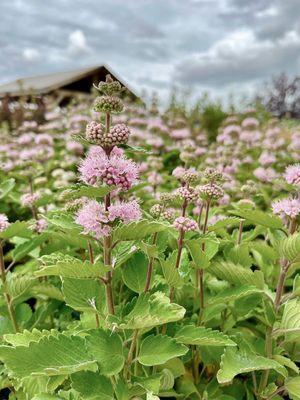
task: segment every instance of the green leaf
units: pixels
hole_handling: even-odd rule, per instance
[[[14,188],[15,184],[15,179],[11,178],[4,181],[0,184],[0,199],[2,199]]]
[[[218,221],[214,224],[208,227],[208,232],[215,231],[225,228],[226,228],[229,226],[238,226],[240,222],[240,219],[235,217],[229,217]]]
[[[292,400],[300,400],[300,377],[293,377],[295,378],[287,378],[284,385],[289,395]]]
[[[286,367],[291,369],[298,374],[299,374],[299,369],[297,365],[291,360],[289,358],[279,355],[275,355],[274,354],[273,359],[282,365]]]
[[[15,222],[10,224],[7,229],[1,232],[0,233],[0,238],[5,239],[10,239],[16,236],[19,237],[29,237],[32,235],[32,231],[28,228],[28,223],[24,222],[17,221]]]
[[[39,342],[43,337],[47,337],[51,335],[55,335],[56,331],[52,330],[53,331],[48,331],[46,330],[40,331],[35,328],[31,331],[25,330],[21,333],[11,334],[7,334],[3,337],[6,342],[16,347],[19,346],[27,346],[32,342]]]
[[[109,379],[101,375],[97,372],[86,371],[76,373],[71,375],[72,386],[76,391],[80,393],[83,399],[88,400],[114,400],[114,391],[111,383]]]
[[[43,243],[49,238],[48,234],[44,233],[37,236],[33,238],[18,245],[17,245],[12,254],[13,254],[13,260],[15,261],[19,261]]]
[[[295,234],[289,236],[282,240],[279,244],[279,251],[281,256],[291,262],[296,262],[300,260],[300,234],[298,233],[293,233]]]
[[[148,366],[158,365],[163,364],[174,357],[181,356],[187,353],[188,349],[187,347],[183,345],[176,342],[176,340],[167,336],[159,335],[151,335],[146,337],[141,344],[138,360],[142,364]]]
[[[236,346],[236,343],[231,340],[228,336],[219,331],[210,329],[211,328],[198,327],[191,325],[187,325],[180,329],[175,335],[175,339],[179,342],[188,345],[214,346]]]
[[[63,284],[62,289],[66,304],[76,310],[81,311],[91,311],[96,312],[96,310],[100,310],[100,305],[104,303],[105,296],[104,292],[105,290],[102,284],[95,280],[87,279],[88,280],[82,279],[63,278]]]
[[[150,392],[156,394],[158,394],[160,389],[162,376],[161,374],[157,374],[147,377],[134,377],[133,379],[134,385],[136,385],[140,386],[146,390],[144,391]]]
[[[235,348],[226,348],[224,353],[221,358],[220,369],[217,374],[217,379],[220,384],[227,384],[231,383],[234,377],[239,374],[244,373],[260,370],[266,370],[273,369],[281,375],[286,376],[287,374],[286,370],[284,367],[274,360],[263,357],[256,354]]]
[[[237,265],[231,262],[219,261],[221,262],[216,262],[211,265],[209,269],[209,272],[214,275],[218,278],[229,282],[236,285],[242,285],[247,284],[255,286],[260,289],[263,289],[264,285],[264,280],[262,272],[257,270],[253,272],[252,270],[237,264]]]
[[[180,275],[178,269],[175,267],[177,255],[177,251],[175,251],[165,260],[160,260],[160,262],[163,274],[166,281],[170,287],[179,288],[183,286],[183,279]]]
[[[124,364],[125,358],[123,352],[123,345],[121,337],[118,334],[107,331],[101,329],[97,329],[89,332],[89,336],[86,337],[88,351],[89,351],[97,361],[100,367],[100,373],[109,376],[118,374],[122,369]]]
[[[144,291],[146,281],[148,266],[148,260],[146,256],[141,252],[137,252],[130,258],[126,261],[123,267],[122,274],[124,282],[128,288],[135,292],[140,293]]]
[[[170,299],[162,292],[157,292],[153,294],[144,293],[139,296],[131,312],[123,318],[119,325],[121,329],[142,329],[161,325],[170,322],[174,322],[182,319],[185,313],[185,309],[183,307],[173,303],[170,303]]]
[[[67,189],[65,193],[64,194],[64,198],[68,199],[70,200],[79,198],[84,196],[85,197],[91,198],[93,199],[103,197],[115,189],[115,187],[113,186],[105,186],[97,187],[82,185],[76,185],[73,187],[70,188],[72,189]]]
[[[198,240],[190,240],[185,243],[190,253],[195,265],[197,269],[202,268],[200,269],[205,269],[209,267],[210,263],[210,259],[208,255],[202,250],[201,245]]]
[[[144,238],[147,236],[152,234],[156,232],[160,232],[170,227],[168,224],[156,221],[141,220],[136,222],[132,222],[128,224],[123,224],[118,226],[114,231],[113,235],[114,241],[121,240],[139,240]]]
[[[238,216],[247,220],[256,225],[260,225],[264,226],[268,228],[277,229],[281,229],[283,228],[283,224],[281,219],[280,218],[273,215],[267,214],[267,213],[260,210],[236,209],[238,210],[230,211],[230,213]]]
[[[28,296],[30,293],[30,289],[32,288],[36,281],[32,276],[28,275],[24,275],[10,274],[6,282],[7,290],[11,297],[14,302],[18,301],[23,296],[27,294]]]
[[[0,346],[0,359],[4,362],[7,367],[17,378],[21,378],[32,375],[49,375],[49,376],[70,374],[78,371],[95,369],[95,363],[87,352],[84,339],[78,336],[67,336],[60,334],[56,336],[48,336],[44,337],[38,342],[32,342],[26,347],[20,346],[16,347]]]
[[[99,263],[92,264],[88,261],[83,262],[74,258],[73,260],[67,259],[64,261],[59,261],[54,265],[50,265],[43,267],[34,274],[37,276],[59,276],[67,278],[84,279],[98,278],[102,277],[109,271],[109,267]]]
[[[300,299],[294,299],[289,301],[285,305],[281,322],[278,329],[273,333],[278,334],[283,334],[288,335],[288,339],[294,341],[299,340],[300,326]]]
[[[248,285],[243,285],[241,286],[228,288],[213,296],[208,300],[208,305],[213,305],[222,303],[227,304],[232,301],[235,301],[241,298],[247,297],[251,295],[256,294],[263,293],[263,291],[254,286]]]

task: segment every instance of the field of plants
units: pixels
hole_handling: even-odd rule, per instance
[[[145,400],[172,399],[233,400],[300,399],[300,275],[300,235],[298,231],[300,219],[300,130],[259,113],[254,108],[243,114],[227,114],[216,131],[216,138],[199,123],[193,125],[174,107],[160,114],[155,103],[148,107],[123,101],[120,83],[108,77],[97,86],[98,96],[90,100],[77,98],[65,108],[47,106],[46,121],[39,124],[31,118],[33,111],[28,105],[23,123],[10,131],[4,123],[0,131],[0,257],[1,277],[0,322],[1,400]]]

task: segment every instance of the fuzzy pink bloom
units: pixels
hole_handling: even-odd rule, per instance
[[[108,216],[106,215],[104,207],[95,200],[90,200],[85,203],[81,209],[77,212],[75,222],[80,225],[83,226],[85,234],[92,234],[98,239],[104,236],[109,235],[111,229],[110,226],[106,225],[109,221]]]
[[[179,140],[185,139],[190,137],[190,133],[189,129],[185,128],[181,128],[183,129],[175,129],[170,132],[170,137],[174,139]]]
[[[36,193],[32,194],[31,193],[27,193],[23,195],[22,194],[20,201],[21,199],[21,202],[22,206],[26,207],[30,207],[30,206],[34,205],[34,204],[40,197],[40,195]]]
[[[8,221],[8,219],[6,215],[1,213],[0,216],[0,232],[2,232],[7,229],[10,224]]]
[[[243,128],[255,128],[259,126],[259,122],[256,118],[250,117],[246,118],[242,121],[242,124],[241,124]]]
[[[286,199],[279,200],[272,203],[272,207],[273,213],[281,216],[282,217],[286,217],[284,216],[290,217],[292,220],[300,215],[300,201],[299,199],[291,198],[284,198]]]
[[[271,182],[278,177],[278,175],[273,168],[265,168],[259,167],[253,171],[254,176],[258,179],[263,182]]]
[[[90,152],[86,159],[81,162],[79,169],[82,181],[90,185],[100,184],[104,183],[110,186],[117,186],[123,190],[128,190],[136,181],[138,177],[138,168],[136,164],[119,153],[118,149],[115,146],[109,158],[99,146],[97,149]]]
[[[291,165],[286,168],[285,174],[285,178],[287,182],[287,183],[295,185],[300,185],[300,164],[294,164],[296,165]]]
[[[53,144],[53,138],[50,134],[44,133],[45,134],[40,134],[35,137],[35,141],[37,145],[47,145],[52,146]]]
[[[272,164],[276,162],[276,156],[275,158],[274,154],[263,151],[265,152],[262,152],[259,158],[259,163],[264,166],[267,165]]]
[[[35,223],[32,228],[33,230],[34,231],[38,233],[42,233],[43,231],[47,229],[48,225],[47,221],[45,219],[39,218]]]
[[[133,201],[127,202],[122,202],[118,204],[112,205],[108,208],[109,214],[109,218],[112,222],[116,219],[120,219],[125,223],[129,223],[127,222],[138,220],[141,218],[141,213],[140,206],[134,199]]]
[[[172,175],[176,178],[180,180],[183,176],[186,171],[185,168],[178,166],[180,167],[176,167],[172,172]]]
[[[151,172],[150,172],[147,178],[148,182],[153,185],[156,186],[164,182],[160,174],[154,171]]]
[[[79,143],[75,141],[68,141],[66,145],[67,150],[77,155],[79,155],[83,154],[83,146]]]
[[[176,218],[173,224],[174,227],[179,231],[187,232],[190,231],[194,231],[198,230],[198,226],[196,222],[192,219],[185,217],[181,217],[183,216]]]
[[[130,202],[123,202],[110,206],[106,213],[104,206],[95,200],[88,200],[78,212],[77,211],[75,222],[84,227],[84,234],[93,234],[98,239],[103,236],[109,235],[111,230],[109,223],[119,219],[123,222],[126,223],[137,220],[141,218],[141,212],[139,204],[134,200]]]

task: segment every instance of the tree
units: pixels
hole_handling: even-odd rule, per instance
[[[291,78],[285,73],[281,73],[280,75],[273,77],[270,83],[266,84],[265,89],[265,93],[257,97],[270,113],[274,115],[279,118],[287,117],[294,118],[300,118],[300,77],[295,77]]]

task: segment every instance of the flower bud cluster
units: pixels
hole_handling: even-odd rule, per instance
[[[173,224],[174,227],[179,231],[187,232],[190,231],[194,231],[198,230],[198,226],[196,222],[192,219],[185,217],[181,216],[181,217],[176,218]]]

